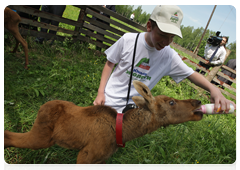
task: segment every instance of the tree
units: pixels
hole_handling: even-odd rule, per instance
[[[116,12],[121,15],[127,18],[130,18],[130,16],[133,12],[135,14],[134,21],[138,22],[140,24],[146,24],[148,20],[149,19],[151,14],[148,14],[145,12],[142,13],[142,7],[141,5],[136,8],[138,9],[133,10],[134,5],[116,5]]]
[[[116,5],[115,9],[116,7],[116,12],[121,15],[125,17],[129,18],[131,14],[133,11],[133,9],[134,5],[130,6],[132,5]]]
[[[124,11],[124,6],[126,5],[116,5],[115,8],[117,13],[121,15],[123,15]]]
[[[182,43],[178,44],[185,48],[188,47],[191,42],[193,38],[192,37],[192,33],[194,29],[194,27],[188,26],[189,27],[185,27],[182,29],[182,33],[183,39],[182,37],[181,42]]]
[[[136,15],[135,16],[134,20],[138,22],[139,24],[139,18],[142,12],[142,5],[141,5],[136,8],[138,9],[136,9],[132,12]]]
[[[126,8],[125,15],[124,15],[126,18],[130,18],[131,13],[132,15],[134,5],[130,6],[131,5],[126,5],[127,7]]]
[[[138,19],[139,20],[139,24],[143,24],[147,23],[148,19],[150,18],[150,14],[147,14],[144,10],[144,14],[143,12]]]
[[[231,59],[236,59],[236,41],[232,43],[231,43],[228,45],[227,46],[228,49],[232,51],[231,52],[224,64],[225,64]]]
[[[231,43],[227,46],[231,51],[237,54],[238,54],[238,38],[235,42]]]
[[[200,28],[198,28],[194,30],[192,34],[192,38],[193,38],[191,42],[191,45],[188,47],[186,48],[190,50],[190,51],[194,51],[194,50],[197,46],[204,31],[204,28],[202,27]]]

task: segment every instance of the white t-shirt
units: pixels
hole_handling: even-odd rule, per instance
[[[220,46],[220,47],[217,52],[213,58],[211,62],[211,64],[215,65],[219,65],[223,63],[226,55],[226,51],[224,47],[225,46]],[[209,60],[217,48],[217,46],[212,46],[211,44],[207,44],[205,47],[204,54],[206,60]]]
[[[149,87],[150,91],[154,87],[163,76],[170,76],[178,83],[187,77],[191,75],[194,71],[183,62],[177,52],[168,46],[163,49],[159,51],[154,48],[149,46],[145,40],[145,32],[140,34],[138,39],[135,58],[133,74],[132,80],[138,80],[142,82]],[[137,33],[126,33],[116,42],[109,48],[105,52],[107,56],[107,60],[117,65],[110,77],[107,84],[105,88],[105,104],[114,108],[121,114],[122,110],[126,105],[126,101],[128,90],[128,85],[130,77],[134,47],[136,37]],[[137,92],[132,83],[130,91],[129,103],[134,103],[131,98],[134,96],[139,96],[141,95]]]

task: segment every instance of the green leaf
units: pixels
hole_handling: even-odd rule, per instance
[[[37,98],[39,95],[39,91],[36,89],[33,90],[35,91]]]
[[[164,159],[166,158],[165,152],[163,148],[159,146],[159,149]]]
[[[44,90],[39,90],[39,92],[40,92],[43,97],[45,94],[43,91]]]

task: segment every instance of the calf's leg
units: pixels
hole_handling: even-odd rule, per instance
[[[11,132],[7,130],[4,131],[4,148],[10,147],[25,148],[34,149],[34,150],[43,148],[47,148],[53,145],[55,142],[52,138],[52,130],[49,128],[45,127],[41,128],[40,126],[36,125],[34,125],[31,131],[24,133],[19,133]]]
[[[27,65],[29,64],[28,61],[28,45],[27,43],[23,38],[19,32],[18,26],[19,22],[13,23],[11,22],[7,24],[6,27],[9,31],[15,38],[16,40],[16,44],[14,50],[13,49],[12,53],[16,53],[17,49],[19,45],[19,42],[23,47],[25,55],[25,69],[27,69]]]
[[[27,69],[27,65],[29,64],[28,61],[28,44],[27,43],[23,38],[19,32],[19,31],[14,34],[14,35],[16,39],[17,43],[16,41],[16,45],[13,51],[13,52],[17,52],[16,51],[18,47],[19,42],[23,47],[25,55],[25,69]]]

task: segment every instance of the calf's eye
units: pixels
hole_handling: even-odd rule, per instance
[[[172,99],[169,103],[170,105],[174,105],[175,103]]]

